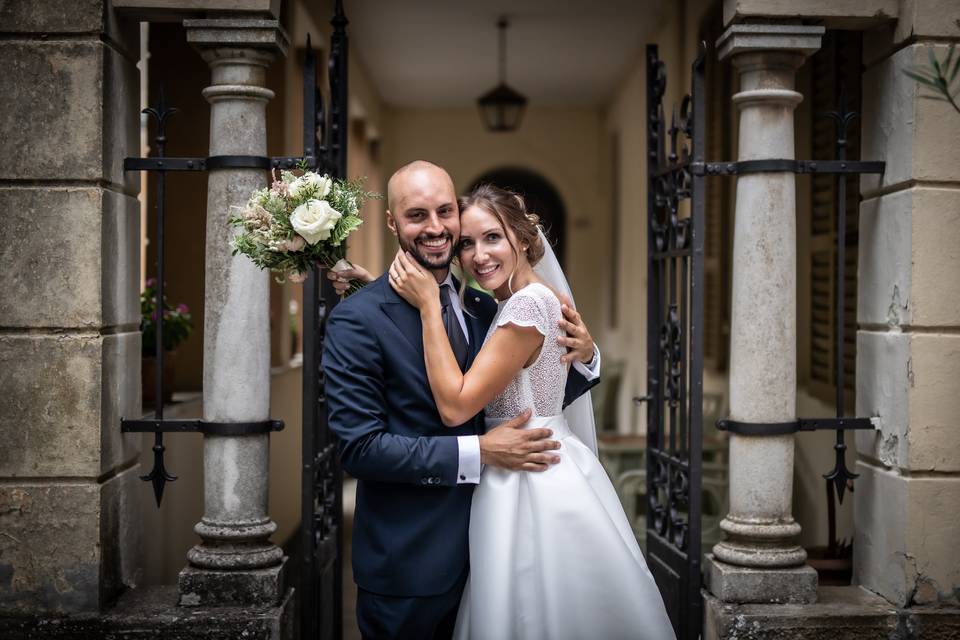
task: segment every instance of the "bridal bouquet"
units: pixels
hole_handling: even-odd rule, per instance
[[[228,220],[230,224],[241,229],[232,240],[233,254],[242,253],[259,266],[275,273],[277,282],[303,282],[312,264],[317,262],[334,271],[350,267],[345,257],[347,237],[363,223],[358,211],[366,200],[381,197],[363,189],[364,179],[350,181],[331,178],[302,168],[303,174],[298,176],[289,171],[281,171],[270,187],[254,191],[246,205]],[[350,286],[347,295],[362,287],[362,282]]]

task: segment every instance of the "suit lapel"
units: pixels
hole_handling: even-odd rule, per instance
[[[388,285],[384,292],[384,300],[380,305],[382,310],[399,330],[408,343],[423,357],[423,350],[422,326],[419,311],[404,300]]]
[[[467,363],[467,369],[469,369],[483,345],[489,323],[489,320],[484,318],[482,310],[479,304],[479,297],[472,289],[468,288],[465,292],[464,299],[464,318],[468,328],[470,344],[469,356]]]
[[[382,310],[398,329],[407,341],[422,357],[423,351],[422,325],[419,311],[400,297],[390,286],[386,285],[384,289],[384,298],[380,305]],[[469,336],[469,349],[466,367],[469,369],[483,345],[492,315],[485,312],[480,302],[480,294],[469,288],[465,291],[463,313]],[[459,282],[454,278],[454,287],[459,292]]]

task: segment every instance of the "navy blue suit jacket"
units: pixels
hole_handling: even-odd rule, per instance
[[[429,596],[447,592],[462,574],[468,562],[468,527],[473,484],[457,484],[459,455],[456,436],[482,434],[484,426],[482,413],[463,425],[452,429],[443,425],[429,387],[424,362],[420,313],[394,292],[384,275],[336,306],[328,321],[322,361],[330,427],[339,437],[343,468],[358,480],[352,551],[355,582],[366,591],[393,596]],[[464,308],[470,343],[468,368],[478,352],[497,307],[495,301],[487,295],[468,288]],[[596,384],[571,371],[566,389],[568,401],[574,399]]]

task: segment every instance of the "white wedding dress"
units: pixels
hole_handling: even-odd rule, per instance
[[[675,637],[658,590],[611,483],[593,451],[572,432],[562,412],[567,369],[559,360],[565,348],[557,343],[560,302],[548,287],[534,282],[501,303],[486,338],[504,324],[534,327],[544,335],[543,347],[535,362],[521,371],[485,409],[488,430],[532,406],[534,413],[527,428],[548,427],[560,443],[560,462],[542,473],[514,472],[486,466],[473,496],[469,534],[470,574],[459,609],[454,638],[502,640],[671,639]]]

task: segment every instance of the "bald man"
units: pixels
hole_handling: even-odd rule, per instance
[[[456,428],[444,427],[431,393],[424,364],[420,312],[392,291],[385,274],[336,306],[328,322],[323,357],[330,426],[339,437],[343,467],[358,480],[352,551],[354,577],[358,586],[357,617],[363,638],[450,638],[468,571],[468,529],[471,497],[483,464],[524,472],[538,472],[559,461],[551,451],[559,447],[546,429],[522,429],[526,414],[485,433],[482,413]],[[386,224],[401,245],[444,286],[460,289],[449,271],[461,230],[454,182],[443,168],[423,160],[400,167],[389,180]],[[576,361],[566,387],[565,405],[598,382],[596,347],[575,311],[567,317],[569,359]],[[471,288],[461,309],[458,295],[450,295],[451,305],[468,343],[467,370],[478,352],[497,308],[494,299]]]

